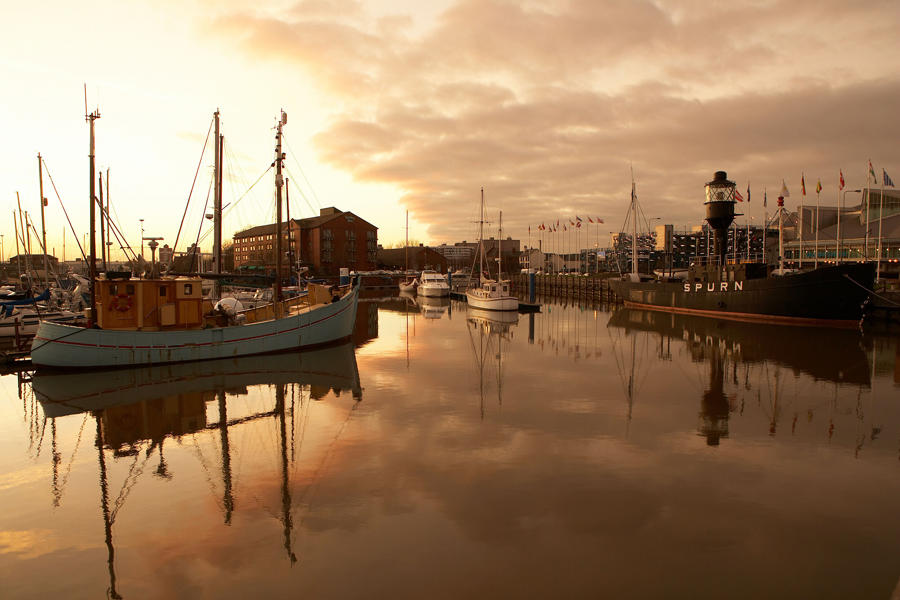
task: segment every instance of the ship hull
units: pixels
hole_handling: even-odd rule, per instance
[[[33,364],[39,367],[66,368],[117,368],[229,358],[320,346],[351,338],[356,317],[359,288],[358,284],[339,301],[308,311],[282,318],[243,325],[179,331],[127,331],[77,327],[46,322],[41,323],[32,344],[31,355]]]
[[[821,268],[806,272],[739,281],[703,282],[633,282],[625,280],[610,281],[611,288],[626,306],[680,313],[713,316],[720,318],[815,325],[856,326],[864,315],[864,307],[874,280],[875,269],[873,264],[860,263]]]

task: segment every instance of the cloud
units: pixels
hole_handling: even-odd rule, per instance
[[[702,188],[716,169],[726,169],[739,180],[773,186],[804,171],[827,182],[836,171],[871,158],[890,169],[899,162],[898,150],[887,142],[900,132],[890,109],[899,95],[900,67],[890,60],[900,49],[895,33],[900,7],[888,1],[859,7],[842,2],[734,2],[715,6],[693,1],[521,2],[459,0],[436,17],[427,29],[413,31],[408,15],[370,14],[356,1],[333,10],[321,2],[302,2],[288,17],[231,13],[218,19],[219,30],[251,57],[299,66],[332,101],[332,117],[314,138],[321,160],[361,181],[392,184],[419,222],[426,222],[433,241],[453,241],[473,235],[469,217],[484,185],[490,206],[503,208],[512,235],[524,236],[527,227],[560,215],[595,214],[616,225],[624,218],[633,164],[645,212],[682,225],[700,221]]]

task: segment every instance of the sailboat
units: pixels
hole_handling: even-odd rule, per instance
[[[468,288],[466,292],[468,305],[474,308],[497,311],[513,311],[518,309],[519,305],[518,299],[510,294],[510,281],[502,278],[501,246],[502,234],[502,211],[500,217],[500,230],[498,242],[497,279],[491,279],[486,267],[485,253],[483,240],[484,214],[484,195],[482,187],[481,194],[480,225],[477,255],[475,259],[479,266],[479,282],[477,286]]]
[[[350,338],[355,323],[359,290],[359,278],[344,286],[310,285],[308,295],[281,302],[276,276],[275,303],[237,314],[205,310],[200,277],[157,277],[148,279],[108,278],[96,275],[94,222],[91,218],[91,307],[88,328],[42,321],[31,345],[32,362],[36,367],[73,368],[130,367],[244,356],[318,346]],[[280,212],[283,178],[282,128],[288,120],[282,110],[276,129],[275,172],[277,231],[281,229]],[[90,179],[91,217],[94,212],[94,122],[99,116],[99,111],[86,116],[90,126]],[[281,251],[275,253],[276,273],[280,273]],[[155,242],[150,242],[155,264]]]
[[[406,229],[405,252],[405,260],[406,276],[404,280],[399,282],[398,287],[401,292],[415,293],[416,287],[419,281],[414,277],[409,275],[408,247],[408,210],[406,213]]]

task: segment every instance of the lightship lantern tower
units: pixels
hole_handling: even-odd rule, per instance
[[[727,172],[718,170],[714,175],[714,179],[705,185],[706,195],[705,203],[706,209],[706,220],[715,233],[714,241],[715,247],[715,255],[721,267],[725,265],[727,251],[727,233],[734,220],[735,192],[735,183],[727,179]]]

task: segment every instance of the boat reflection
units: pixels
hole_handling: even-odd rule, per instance
[[[642,358],[636,350],[637,339],[640,334],[659,334],[658,343],[653,344],[655,360],[671,360],[672,342],[684,344],[693,363],[708,362],[709,368],[701,399],[698,434],[705,438],[708,445],[714,446],[729,435],[729,416],[740,407],[748,393],[755,394],[759,402],[764,396],[769,400],[763,407],[769,418],[769,435],[775,435],[782,415],[784,402],[784,371],[806,374],[815,380],[840,386],[871,387],[871,377],[863,337],[856,331],[738,322],[621,307],[611,315],[608,324],[610,328],[621,330],[632,338],[630,358],[624,353],[624,371],[630,373],[625,387],[629,408],[634,399],[635,370]],[[829,419],[829,436],[833,431],[833,420]],[[795,411],[792,427],[796,427],[798,416]],[[812,407],[807,416],[812,419]]]
[[[425,319],[438,319],[449,312],[450,306],[450,298],[447,296],[440,297],[436,296],[420,296],[416,298],[416,303],[419,305],[421,313]]]
[[[353,343],[309,351],[91,373],[35,373],[32,383],[33,392],[54,432],[56,418],[81,414],[96,421],[95,445],[100,474],[100,490],[109,576],[109,597],[122,598],[117,588],[113,531],[116,516],[144,469],[143,465],[156,453],[157,466],[153,474],[165,479],[173,478],[163,452],[166,440],[206,434],[212,436],[201,443],[214,445],[221,458],[221,508],[225,525],[231,524],[237,504],[231,463],[233,454],[240,456],[248,451],[232,444],[232,429],[270,420],[276,421],[279,452],[281,522],[285,552],[291,564],[297,561],[292,542],[293,510],[291,475],[297,446],[301,445],[311,402],[349,392],[353,399],[351,414],[363,397]],[[110,503],[109,460],[131,462],[131,468],[112,507]],[[229,401],[251,392],[262,392],[263,409],[243,410],[244,414],[229,414]],[[62,495],[59,460],[53,460],[53,503],[58,505]],[[274,386],[273,396],[266,396],[264,386]],[[216,402],[215,411],[208,411],[208,403]]]
[[[483,420],[485,413],[485,390],[489,383],[486,379],[486,372],[494,368],[497,393],[498,407],[502,407],[503,354],[504,350],[503,342],[507,341],[507,350],[519,317],[518,313],[513,311],[493,311],[475,308],[467,305],[466,309],[467,323],[467,329],[479,378],[480,413]]]

